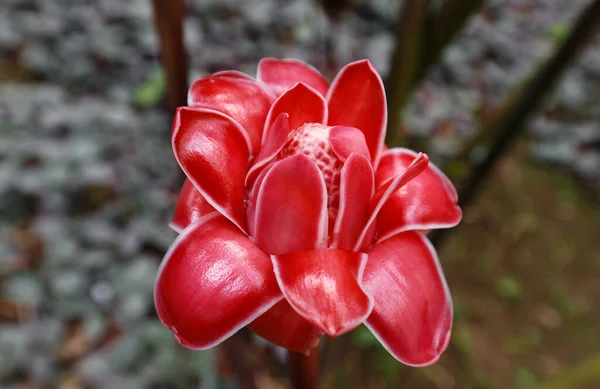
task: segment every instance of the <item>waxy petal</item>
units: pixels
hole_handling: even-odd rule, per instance
[[[328,219],[327,208],[327,196],[325,184],[320,171],[314,162],[301,153],[276,162],[266,175],[261,183],[256,202],[256,209],[254,239],[258,246],[269,254],[283,254],[289,252],[307,250],[323,246],[326,240]]]
[[[424,171],[399,190],[393,193],[383,206],[377,221],[378,225],[379,241],[401,232],[411,230],[426,230],[453,227],[460,222],[462,215],[461,209],[458,205],[458,197],[452,182],[436,167],[431,163]],[[377,185],[381,186],[388,182],[390,178],[405,169],[415,157],[416,153],[408,149],[396,148],[388,151],[383,154],[376,176]]]
[[[379,215],[381,210],[392,194],[404,186],[424,171],[429,163],[429,159],[427,155],[419,153],[413,160],[409,166],[380,187],[378,189],[374,196],[371,208],[371,214],[355,246],[354,251],[357,251],[359,247],[364,247],[369,244],[370,232],[375,221]]]
[[[384,141],[387,119],[387,113],[385,92],[382,81],[378,73],[368,60],[361,60],[345,66],[336,77],[331,86],[327,96],[327,100],[329,112],[328,125],[333,126],[339,125],[357,128],[363,132],[375,168],[377,167]]]
[[[342,167],[340,181],[340,200],[338,213],[333,232],[334,235],[333,246],[345,250],[352,250],[369,218],[371,209],[371,203],[374,193],[374,180],[372,167],[369,159],[360,154],[352,153]],[[359,247],[357,251],[360,251],[366,247]]]
[[[374,246],[370,252],[363,278],[363,284],[366,291],[372,295],[375,301],[374,309],[365,323],[386,349],[401,362],[413,366],[425,366],[436,362],[447,347],[450,338],[453,311],[451,297],[434,248],[424,236],[416,232],[410,231],[395,236]]]
[[[359,130],[357,128],[344,126],[335,126],[330,129],[329,136],[329,140],[333,151],[340,160],[344,161],[349,157],[351,153],[357,153],[362,155],[370,161],[371,159],[369,150],[365,140],[364,134]]]
[[[330,336],[338,336],[353,329],[364,321],[371,312],[373,305],[373,300],[365,292],[361,286],[362,275],[367,259],[367,254],[353,252],[337,249],[319,249],[301,252],[297,252],[271,256],[276,277],[279,285],[285,298],[296,311],[300,315]]]
[[[215,211],[215,210],[194,186],[192,182],[188,179],[186,179],[180,192],[173,217],[171,221],[170,225],[176,232],[180,232],[189,225],[200,219],[200,217]]]
[[[159,269],[154,291],[155,303],[159,317],[164,324],[173,331],[179,342],[188,348],[199,349],[209,348],[221,342],[271,308],[282,296],[274,276],[270,259],[247,238],[239,229],[216,212],[202,218],[184,230],[169,249]]]
[[[256,157],[246,177],[246,186],[251,185],[263,167],[271,161],[281,150],[284,146],[290,132],[289,123],[289,115],[286,113],[280,113],[272,125],[265,132],[265,142],[261,148],[259,153]]]
[[[247,326],[251,330],[258,335],[272,343],[287,349],[303,353],[308,353],[313,348],[318,346],[319,340],[323,332],[315,327],[299,315],[289,304],[284,298],[270,309]]]
[[[196,80],[191,86],[188,92],[188,105],[193,107],[208,108],[221,112],[229,116],[239,123],[248,134],[250,138],[254,152],[258,152],[261,142],[264,123],[270,107],[274,100],[274,96],[256,81],[240,72],[226,71]]]
[[[268,114],[265,124],[265,132],[272,126],[274,122],[281,113],[287,113],[289,116],[289,127],[292,131],[307,123],[319,123],[323,124],[327,119],[327,107],[324,98],[316,91],[305,84],[298,83],[281,95],[273,104]],[[266,143],[264,136],[262,144]]]
[[[295,59],[286,59],[264,58],[259,62],[257,78],[269,86],[272,91],[278,96],[282,94],[293,85],[299,82],[305,83],[319,92],[322,96],[326,95],[329,87],[328,83],[318,70],[305,62]]]
[[[245,191],[244,180],[246,175],[250,144],[246,134],[240,126],[229,117],[219,112],[207,109],[198,108],[180,107],[177,111],[175,119],[172,143],[176,159],[186,175],[209,203],[221,213],[226,216],[243,230],[245,229],[245,212],[244,203]]]

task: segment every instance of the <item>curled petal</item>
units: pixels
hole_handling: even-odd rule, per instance
[[[188,179],[186,179],[179,195],[173,217],[171,221],[170,225],[176,232],[180,232],[189,225],[198,220],[205,215],[215,211],[215,210],[194,186],[192,182]]]
[[[363,280],[365,290],[373,296],[375,303],[373,311],[365,323],[388,351],[401,362],[413,366],[425,366],[436,362],[448,346],[452,324],[452,301],[435,251],[427,239],[419,233],[409,231],[395,236],[373,247],[370,252]]]
[[[284,146],[290,131],[289,124],[289,115],[286,113],[280,113],[271,126],[265,132],[265,141],[246,176],[246,186],[251,185],[263,167],[275,157]]]
[[[211,76],[200,78],[192,84],[188,92],[188,106],[213,109],[229,116],[239,123],[248,134],[251,140],[253,150],[257,152],[260,147],[265,120],[271,105],[274,100],[274,96],[257,82],[251,78],[235,71],[224,71]]]
[[[264,58],[259,62],[257,78],[269,86],[272,91],[278,96],[282,94],[293,85],[299,82],[305,83],[319,92],[322,96],[326,95],[329,87],[328,83],[318,70],[305,62],[295,59],[286,59]]]
[[[361,60],[347,65],[342,69],[333,82],[327,96],[327,100],[329,111],[328,125],[333,126],[339,125],[355,127],[363,132],[374,167],[377,167],[381,151],[384,144],[385,131],[387,123],[387,113],[385,93],[382,81],[378,73],[368,60]]]
[[[370,313],[373,307],[373,302],[360,285],[367,258],[366,254],[334,249],[319,249],[271,256],[277,280],[283,294],[292,307],[303,317],[330,336],[338,336],[353,329],[364,321]]]
[[[382,208],[392,194],[401,188],[424,171],[429,163],[429,159],[427,155],[419,153],[413,160],[409,166],[384,184],[376,192],[372,203],[370,216],[355,246],[354,251],[356,251],[359,247],[363,247],[368,245],[369,232],[374,224],[374,223]]]
[[[462,215],[461,208],[457,205],[458,198],[455,188],[449,179],[433,164],[429,165],[423,172],[408,183],[400,190],[394,192],[383,206],[377,222],[379,235],[378,239],[383,240],[397,233],[410,230],[426,230],[453,227],[460,222]],[[384,186],[392,177],[405,169],[415,157],[416,153],[408,149],[396,148],[388,151],[383,154],[379,168],[376,174],[377,186]]]
[[[209,348],[221,342],[271,308],[282,296],[275,279],[270,259],[229,221],[216,212],[205,216],[182,232],[167,253],[160,267],[154,291],[155,303],[159,317],[164,324],[173,331],[178,341],[187,348],[200,349]]]
[[[370,214],[370,207],[374,192],[374,183],[373,172],[370,161],[363,155],[352,153],[342,167],[340,181],[340,198],[339,209],[333,232],[334,239],[333,246],[345,250],[352,250],[369,218]],[[359,247],[357,251],[360,251],[366,247]]]
[[[364,134],[356,128],[343,126],[335,126],[330,129],[329,136],[329,140],[333,151],[340,160],[344,161],[353,153],[361,154],[370,161],[370,153],[365,140]]]
[[[323,246],[326,239],[328,218],[327,209],[327,196],[325,184],[320,171],[313,161],[303,154],[298,154],[276,162],[265,176],[257,195],[254,238],[259,247],[269,254],[283,254],[289,252],[307,250]]]
[[[291,131],[307,123],[325,123],[327,116],[327,107],[324,98],[315,90],[303,83],[297,83],[278,98],[273,104],[268,114],[265,124],[265,132],[272,126],[274,122],[281,113],[287,113],[289,116],[289,127]],[[266,143],[264,136],[262,144]]]
[[[245,188],[244,184],[249,156],[249,141],[242,128],[228,116],[213,110],[197,108],[180,107],[176,113],[172,143],[176,159],[189,179],[211,205],[241,228],[245,229],[244,219],[245,215],[244,204]]]

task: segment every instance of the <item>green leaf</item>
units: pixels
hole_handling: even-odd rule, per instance
[[[142,109],[148,109],[157,105],[164,96],[166,92],[166,80],[163,71],[159,68],[152,73],[147,81],[137,88],[134,93],[134,99],[133,101],[134,105]]]

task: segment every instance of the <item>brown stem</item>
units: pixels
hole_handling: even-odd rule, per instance
[[[293,389],[318,389],[319,348],[312,348],[309,355],[302,354],[297,352],[289,351],[287,359],[290,379]]]
[[[166,76],[169,107],[171,114],[174,114],[177,107],[186,105],[187,99],[188,67],[183,35],[184,4],[183,0],[152,0],[152,4],[156,29],[159,37],[160,49],[162,63]]]
[[[569,36],[522,92],[515,98],[511,109],[506,111],[502,116],[496,118],[490,129],[496,136],[485,158],[471,169],[459,190],[459,204],[463,209],[471,203],[489,177],[499,159],[509,150],[511,145],[517,140],[519,135],[523,133],[525,128],[524,124],[540,103],[545,95],[549,92],[564,71],[585,45],[589,42],[600,25],[600,0],[596,0],[584,9],[574,26]],[[435,230],[430,237],[432,242],[435,246],[439,246],[447,230]]]

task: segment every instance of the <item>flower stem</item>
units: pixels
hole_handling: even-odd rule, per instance
[[[290,379],[293,389],[318,389],[319,348],[312,348],[309,355],[307,355],[289,350],[287,360]]]

